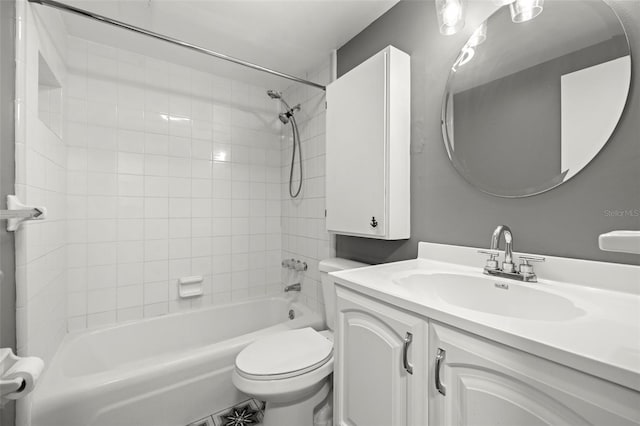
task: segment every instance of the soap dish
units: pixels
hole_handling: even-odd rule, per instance
[[[640,231],[622,230],[617,231],[612,231],[608,233],[602,234],[599,237],[599,248],[604,251],[623,252],[625,253],[640,254]]]
[[[189,277],[183,277],[178,280],[179,294],[180,298],[188,298],[200,296],[204,293],[202,284],[203,282],[203,276],[191,276]]]

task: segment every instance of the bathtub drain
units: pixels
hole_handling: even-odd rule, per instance
[[[288,316],[291,321],[292,320],[295,318],[295,313],[293,309],[291,309],[290,311],[289,309]]]

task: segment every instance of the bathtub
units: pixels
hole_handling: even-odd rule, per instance
[[[231,381],[231,375],[236,355],[247,345],[259,337],[278,331],[309,326],[320,330],[323,325],[322,319],[306,307],[284,298],[266,298],[157,317],[83,332],[70,333],[66,336],[33,395],[31,417],[33,426],[184,426],[248,398],[236,390]],[[289,310],[294,310],[295,318],[289,319]]]

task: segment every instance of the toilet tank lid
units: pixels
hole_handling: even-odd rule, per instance
[[[365,263],[364,263],[347,259],[334,257],[336,258],[330,258],[320,261],[318,267],[320,272],[331,272],[344,270],[362,267],[370,265]]]

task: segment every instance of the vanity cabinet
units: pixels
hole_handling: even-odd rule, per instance
[[[640,402],[638,393],[626,388],[578,371],[450,327],[431,322],[429,328],[429,366],[432,373],[429,377],[429,426],[472,425],[608,425],[637,425],[640,420],[638,409]]]
[[[390,45],[327,86],[326,143],[326,223],[328,231],[339,234],[390,240],[410,238],[410,56]]]
[[[343,287],[337,286],[337,320],[335,334],[334,401],[334,421],[337,426],[488,426],[589,425],[628,426],[640,424],[640,394],[636,391],[502,344],[432,320]]]
[[[334,417],[336,426],[423,426],[427,424],[427,323],[419,317],[351,291],[337,287],[337,318],[335,334],[334,399]]]

